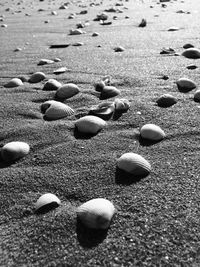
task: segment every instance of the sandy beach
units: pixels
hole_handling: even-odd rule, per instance
[[[200,59],[188,58],[182,55],[185,50],[184,45],[189,44],[199,51],[200,0],[173,0],[169,1],[139,0],[120,1],[110,0],[60,1],[42,0],[1,0],[0,7],[0,147],[2,152],[5,144],[16,141],[25,142],[31,147],[27,155],[14,161],[5,160],[1,152],[0,166],[0,266],[71,266],[75,267],[92,266],[120,267],[135,266],[189,266],[196,267],[200,265],[200,221],[199,217],[200,137],[200,99],[193,99],[200,83]],[[106,122],[106,126],[94,135],[80,134],[75,127],[76,121],[89,114],[92,107],[97,106],[102,103],[112,103],[118,98],[127,100],[130,108],[118,116],[112,115]],[[77,207],[94,198],[105,198],[115,206],[115,213],[107,229],[90,229],[77,219]],[[78,87],[78,92],[71,97],[60,101],[73,109],[73,114],[59,119],[45,120],[41,111],[41,105],[47,101],[56,99],[54,90],[43,90],[44,84],[50,79],[55,79],[62,85],[73,83]],[[119,172],[117,161],[125,153],[130,152],[140,155],[150,163],[151,169],[148,175],[139,179],[130,174]],[[41,213],[36,212],[36,202],[44,193],[52,193],[60,199],[60,205]],[[141,138],[140,129],[146,124],[155,124],[165,132],[165,138],[155,142]],[[103,80],[119,90],[121,94],[101,99],[100,94],[95,88],[95,84]],[[156,101],[164,94],[171,94],[177,102],[170,107],[160,107]],[[182,78],[195,85],[185,91],[177,87],[177,81]],[[46,77],[39,82],[30,82],[30,77],[37,72],[42,72]],[[23,85],[9,87],[8,83],[17,77]],[[102,12],[108,16],[106,20],[95,20]],[[143,18],[147,21],[145,27],[138,27]],[[66,67],[62,74],[54,74],[61,67]],[[41,59],[52,60],[47,64],[40,64]],[[66,47],[51,48],[52,45],[66,45]],[[69,34],[76,29],[82,34]],[[119,53],[114,50],[119,47],[124,48]]]

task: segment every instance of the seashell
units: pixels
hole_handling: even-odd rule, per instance
[[[60,74],[65,73],[68,69],[66,67],[62,67],[54,71],[52,72],[57,75]]]
[[[83,31],[79,29],[74,29],[76,30],[71,29],[69,34],[72,35],[80,35],[84,33]]]
[[[15,49],[14,48],[14,52],[17,52],[22,51],[22,48],[18,47]]]
[[[183,45],[183,48],[186,49],[190,48],[194,48],[194,45],[190,44],[191,43],[186,43],[187,44]]]
[[[97,15],[95,19],[93,20],[96,21],[103,21],[108,19],[108,15],[104,13],[100,13],[102,14]]]
[[[97,82],[95,85],[95,90],[99,92],[103,92],[101,91],[103,90],[105,86],[105,82],[103,81],[99,81],[101,82]]]
[[[165,134],[163,130],[158,126],[154,124],[145,124],[140,130],[140,134],[142,138],[154,141],[158,141],[162,140],[165,136]]]
[[[4,87],[9,88],[17,87],[23,85],[23,83],[21,79],[17,78],[12,78],[14,79],[11,79],[8,83],[4,85]]]
[[[115,107],[114,103],[102,103],[90,109],[89,114],[94,115],[103,119],[109,119],[112,115],[115,109]]]
[[[89,228],[96,229],[107,229],[110,225],[112,219],[115,212],[115,208],[113,204],[108,200],[103,198],[97,198],[88,201],[83,204],[77,208],[77,216],[84,225]]]
[[[36,83],[40,82],[46,78],[46,75],[42,72],[37,72],[33,74],[28,81],[31,83]]]
[[[27,82],[29,78],[25,76],[21,75],[17,77],[19,79],[23,82]]]
[[[146,176],[150,173],[151,169],[151,166],[149,162],[141,156],[135,153],[130,152],[122,155],[117,161],[117,167],[122,170],[135,176],[142,177]]]
[[[178,31],[180,29],[177,27],[171,27],[167,30],[170,31]]]
[[[49,79],[44,85],[43,90],[47,91],[51,91],[56,90],[62,86],[62,84],[56,80],[54,79]]]
[[[29,145],[27,143],[18,141],[12,141],[14,142],[10,142],[4,145],[1,150],[1,156],[4,161],[14,161],[19,159],[25,156],[29,153],[30,149]]]
[[[51,14],[52,15],[57,15],[57,12],[56,11],[52,11]]]
[[[115,47],[114,50],[116,52],[122,52],[126,50],[121,46],[117,46],[119,47]]]
[[[115,99],[114,103],[115,107],[116,112],[117,111],[121,111],[125,112],[130,108],[130,104],[128,100],[126,99]]]
[[[53,60],[45,59],[41,59],[38,64],[39,65],[51,64],[55,62]]]
[[[79,132],[90,134],[96,134],[108,124],[102,119],[96,116],[91,115],[87,115],[79,119],[75,122],[75,126],[76,126]]]
[[[146,19],[142,19],[139,25],[137,26],[140,27],[146,27],[147,23]]]
[[[99,33],[95,32],[92,34],[92,37],[96,37],[99,36]]]
[[[198,68],[196,65],[192,64],[191,64],[186,67],[186,68],[190,70],[192,70]]]
[[[61,62],[61,59],[60,58],[56,58],[55,57],[54,62]]]
[[[157,101],[156,101],[159,107],[169,107],[177,103],[177,99],[173,96],[169,94],[164,94],[158,98]]]
[[[79,93],[80,91],[78,86],[72,83],[68,83],[63,85],[59,88],[58,89],[56,93],[56,97],[60,98],[61,99],[67,99]]]
[[[114,97],[120,94],[120,92],[116,87],[112,86],[105,86],[101,92],[100,99],[107,99],[113,97]]]
[[[189,48],[185,50],[182,54],[184,57],[192,59],[196,59],[200,58],[200,50],[196,48]]]
[[[194,101],[199,102],[200,102],[200,89],[198,89],[194,94]]]
[[[196,84],[191,80],[187,78],[181,78],[177,81],[176,82],[176,83],[178,87],[179,91],[186,92],[187,92],[195,88],[196,88]]]
[[[83,46],[85,44],[82,42],[77,42],[70,45],[74,46]]]
[[[42,209],[43,207],[43,210],[46,206],[46,208],[51,206],[52,208],[55,207],[59,206],[61,203],[61,202],[56,195],[55,195],[51,193],[47,193],[40,196],[35,205],[36,211],[38,211]]]
[[[65,117],[70,116],[74,114],[74,110],[72,108],[65,104],[54,100],[50,100],[45,102],[41,105],[41,112],[44,113],[45,119],[51,120],[55,120],[60,119]]]

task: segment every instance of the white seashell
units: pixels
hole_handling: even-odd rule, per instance
[[[195,88],[196,88],[196,84],[191,80],[187,78],[181,78],[177,81],[176,82],[177,85],[179,90],[185,92],[189,91]]]
[[[41,105],[41,112],[44,113],[45,118],[49,120],[55,120],[60,119],[65,117],[70,116],[74,114],[74,110],[72,108],[65,104],[54,100],[50,100],[45,102]]]
[[[29,82],[32,83],[36,83],[40,82],[46,78],[46,75],[42,72],[37,72],[35,73],[30,77]]]
[[[196,48],[189,48],[185,50],[182,54],[183,56],[187,58],[196,59],[200,58],[200,50]]]
[[[151,170],[151,166],[150,163],[141,156],[135,153],[129,152],[131,153],[126,153],[121,156],[117,161],[117,165],[119,169],[124,170],[124,171],[132,174],[135,176],[143,177],[148,175],[149,174]]]
[[[169,107],[177,103],[177,99],[173,96],[169,94],[165,94],[161,96],[157,99],[156,103],[157,101],[158,106],[163,107]]]
[[[84,33],[82,30],[78,29],[73,29],[75,30],[71,29],[69,34],[72,35],[79,35]]]
[[[196,102],[200,102],[200,89],[198,89],[194,94],[194,99]]]
[[[165,134],[163,130],[158,126],[154,124],[145,124],[142,128],[141,126],[140,133],[141,137],[145,139],[156,141],[162,140],[165,136]]]
[[[45,59],[41,59],[38,64],[39,65],[51,64],[55,62],[53,60]]]
[[[115,110],[117,111],[121,111],[125,112],[126,111],[130,108],[130,104],[128,100],[126,99],[115,99],[114,103],[115,105]]]
[[[77,208],[77,216],[83,224],[89,228],[98,229],[107,229],[110,225],[113,216],[115,212],[115,208],[113,204],[108,200],[103,198],[97,198],[88,201],[83,204]]]
[[[47,91],[56,90],[62,86],[62,84],[56,80],[54,79],[49,79],[44,85],[43,90]]]
[[[23,83],[21,79],[17,78],[12,78],[14,79],[11,79],[8,83],[4,85],[4,87],[9,88],[17,87],[23,85]]]
[[[66,67],[63,67],[59,68],[53,71],[54,74],[60,74],[66,72],[68,69]]]
[[[59,206],[61,202],[56,195],[55,195],[51,193],[48,193],[44,194],[41,196],[40,197],[37,201],[35,205],[36,210],[38,210],[42,208],[43,208],[48,205],[53,205],[53,203],[56,207],[56,205]]]
[[[61,62],[61,59],[60,58],[56,58],[55,57],[54,62]]]
[[[106,126],[107,124],[104,120],[96,116],[91,115],[87,115],[79,119],[75,122],[75,126],[76,126],[79,132],[91,134],[95,134]]]
[[[14,142],[10,142],[4,145],[1,150],[1,156],[4,161],[14,161],[19,159],[25,156],[29,153],[30,149],[29,145],[27,143],[18,141],[12,141]]]
[[[79,93],[80,91],[78,86],[72,83],[67,83],[69,84],[65,84],[59,88],[58,89],[56,93],[56,97],[60,98],[61,99],[67,99]]]
[[[107,99],[113,97],[114,97],[120,94],[120,92],[116,87],[112,86],[105,86],[101,92],[100,99]]]

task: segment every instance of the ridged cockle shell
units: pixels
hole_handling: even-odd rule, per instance
[[[79,93],[80,91],[78,86],[72,83],[68,83],[63,85],[59,88],[58,89],[56,93],[56,97],[60,98],[61,99],[67,99]]]
[[[96,116],[90,115],[86,116],[85,116],[79,119],[75,122],[75,126],[77,127],[78,131],[83,133],[94,134],[98,133],[101,129],[105,127],[107,124],[104,120]]]
[[[151,170],[151,166],[149,162],[141,156],[135,153],[129,152],[131,153],[126,153],[121,156],[117,161],[117,167],[122,170],[128,173],[132,174],[137,177],[143,177],[147,176],[150,172]]]
[[[77,216],[83,224],[89,228],[98,229],[107,229],[110,225],[113,216],[115,212],[115,208],[113,204],[108,200],[103,198],[96,198],[98,199],[93,199],[86,202],[77,208]]]
[[[12,88],[17,87],[23,85],[23,83],[21,79],[17,78],[12,78],[14,79],[11,79],[8,83],[3,86],[7,88]]]
[[[55,195],[51,193],[47,193],[40,196],[35,205],[35,207],[37,211],[48,206],[52,205],[52,207],[54,207],[59,206],[61,202],[56,195]]]
[[[165,134],[163,130],[158,126],[154,124],[145,124],[145,125],[141,127],[140,132],[140,134],[142,138],[154,141],[158,141],[163,139],[165,136]]]
[[[12,141],[14,142],[10,142],[4,145],[1,150],[1,156],[4,161],[14,161],[19,159],[25,156],[29,153],[30,149],[29,145],[27,143],[19,141]]]
[[[52,100],[51,100],[44,102],[41,106],[41,112],[44,113],[45,118],[49,120],[55,120],[60,119],[65,117],[70,116],[74,114],[74,110],[72,108],[65,104],[58,101]]]
[[[46,75],[42,72],[37,72],[33,74],[32,75],[28,81],[31,83],[38,83],[45,79],[46,77]]]
[[[56,80],[54,79],[49,79],[44,85],[43,90],[47,91],[56,90],[62,86],[62,84]]]

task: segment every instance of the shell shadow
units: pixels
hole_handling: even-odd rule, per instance
[[[91,115],[96,116],[104,120],[108,120],[111,119],[111,118],[113,114],[114,113],[104,114],[95,114],[94,112],[90,111],[89,110],[88,115]]]
[[[80,132],[80,130],[79,132],[76,126],[74,129],[74,137],[77,139],[90,139],[98,134],[98,132],[94,134],[84,133]]]
[[[0,169],[6,168],[10,166],[16,162],[17,161],[4,161],[1,155],[1,148],[0,149]],[[0,145],[0,147],[4,146],[2,145]]]
[[[145,139],[140,136],[139,135],[138,140],[140,145],[143,146],[151,146],[160,142],[161,140],[156,141],[154,140]]]
[[[149,174],[145,174],[142,176],[137,176],[133,174],[127,172],[118,168],[119,167],[116,167],[115,178],[115,180],[116,184],[125,185],[130,185],[138,182],[143,178],[147,176]]]
[[[122,115],[122,114],[128,112],[126,111],[118,111],[116,109],[113,115],[113,119],[114,121],[119,119]]]
[[[35,214],[39,214],[37,215],[42,214],[43,214],[47,213],[52,210],[58,207],[59,206],[57,202],[52,202],[48,204],[43,206],[35,211]]]
[[[95,247],[99,244],[103,242],[107,235],[108,229],[91,229],[87,227],[77,218],[77,222],[76,227],[77,238],[81,246],[86,248],[90,248]]]

